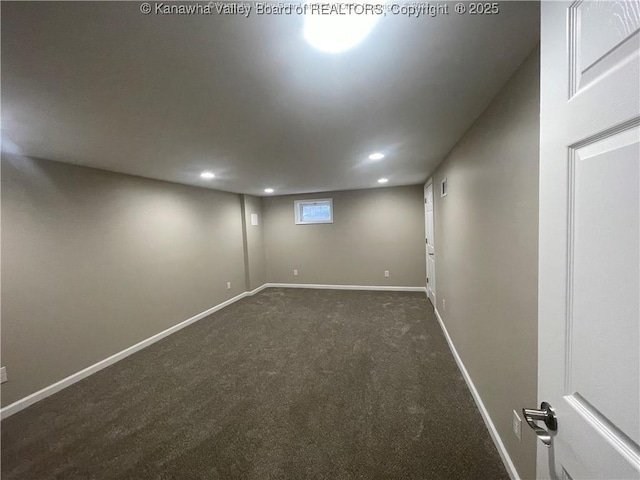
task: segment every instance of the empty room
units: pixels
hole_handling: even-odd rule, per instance
[[[615,1],[391,2],[1,1],[1,17],[0,476],[8,480],[89,479],[405,480],[640,479],[640,0]]]

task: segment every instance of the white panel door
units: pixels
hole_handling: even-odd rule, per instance
[[[426,285],[428,298],[430,299],[433,305],[435,305],[435,257],[434,212],[433,185],[430,180],[425,187],[425,216],[426,242],[426,261],[427,281]]]
[[[551,433],[550,448],[538,442],[538,477],[558,479],[640,479],[640,92],[640,0],[610,1],[542,2],[541,62],[540,248],[539,253],[539,402],[546,401],[557,411],[557,430]]]

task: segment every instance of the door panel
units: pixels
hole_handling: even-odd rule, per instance
[[[640,478],[640,91],[640,0],[612,1],[542,2],[541,84],[539,308],[539,400],[549,402],[556,410],[558,425],[549,448],[538,444],[538,478],[613,479]]]
[[[640,356],[640,327],[637,320],[640,316],[640,306],[638,302],[640,263],[639,249],[640,201],[640,129],[636,126],[572,151],[572,201],[569,260],[569,294],[571,301],[569,305],[568,334],[567,395],[578,394],[615,426],[640,443]],[[615,321],[609,320],[612,311],[618,312]],[[597,271],[597,282],[592,276]]]
[[[640,31],[640,0],[581,1],[576,2],[569,8],[569,33],[570,37],[569,48],[571,60],[570,66],[573,79],[572,90],[572,95],[607,72],[626,59],[636,48]]]

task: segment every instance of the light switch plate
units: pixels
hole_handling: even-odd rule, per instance
[[[521,437],[522,421],[518,414],[514,409],[513,411],[512,426],[514,434],[518,439],[519,442],[521,442]]]

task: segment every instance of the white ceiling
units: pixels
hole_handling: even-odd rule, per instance
[[[539,41],[539,4],[501,1],[498,16],[456,15],[451,2],[449,15],[414,18],[390,15],[382,18],[361,45],[341,54],[320,53],[308,44],[302,36],[303,17],[293,15],[249,16],[181,16],[141,15],[138,2],[2,2],[2,148],[31,156],[100,168],[113,171],[236,192],[264,195],[263,188],[272,187],[280,194],[376,187],[381,176],[389,179],[387,186],[422,183],[466,130]],[[387,154],[383,161],[370,161],[367,156],[376,150]],[[208,181],[198,177],[202,170],[214,171],[216,178]]]

